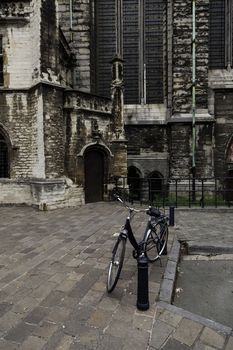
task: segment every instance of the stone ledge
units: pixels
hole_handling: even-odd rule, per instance
[[[168,260],[164,275],[164,278],[162,282],[160,291],[159,300],[171,304],[173,296],[173,294],[176,278],[177,269],[177,265],[179,261],[180,255],[180,246],[179,242],[175,239],[174,240],[168,258]]]

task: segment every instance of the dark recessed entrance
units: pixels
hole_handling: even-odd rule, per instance
[[[228,174],[227,182],[226,191],[226,197],[227,201],[232,202],[233,202],[233,170],[230,170]]]
[[[0,132],[0,178],[5,178],[9,177],[9,166],[8,153],[8,149],[6,141],[2,134]]]
[[[104,154],[100,150],[92,149],[85,152],[84,160],[85,170],[85,199],[86,203],[97,202],[103,200],[104,178]]]

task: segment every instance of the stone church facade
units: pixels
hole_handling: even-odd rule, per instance
[[[116,178],[126,178],[127,172],[131,176],[167,178],[186,178],[190,176],[192,165],[193,100],[192,1],[188,0],[29,0],[18,1],[2,0],[0,6],[0,203],[27,203],[43,209],[75,205],[105,199]],[[195,177],[215,178],[233,176],[233,100],[232,39],[233,7],[230,0],[196,0],[195,74]],[[122,57],[124,86],[122,81]],[[124,90],[124,105],[122,96]]]

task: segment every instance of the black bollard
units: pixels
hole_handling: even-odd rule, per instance
[[[174,206],[170,206],[169,209],[169,226],[174,226],[175,224],[175,208]]]
[[[143,254],[138,257],[137,263],[138,261],[138,279],[137,298],[137,308],[144,311],[148,309],[149,307],[149,297],[148,278],[148,260],[145,256],[144,254]]]

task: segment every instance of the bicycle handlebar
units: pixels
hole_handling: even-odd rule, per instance
[[[140,212],[146,212],[148,211],[148,207],[147,209],[136,209],[132,207],[129,207],[126,203],[119,195],[115,194],[113,196],[121,203],[131,212],[139,213]]]

